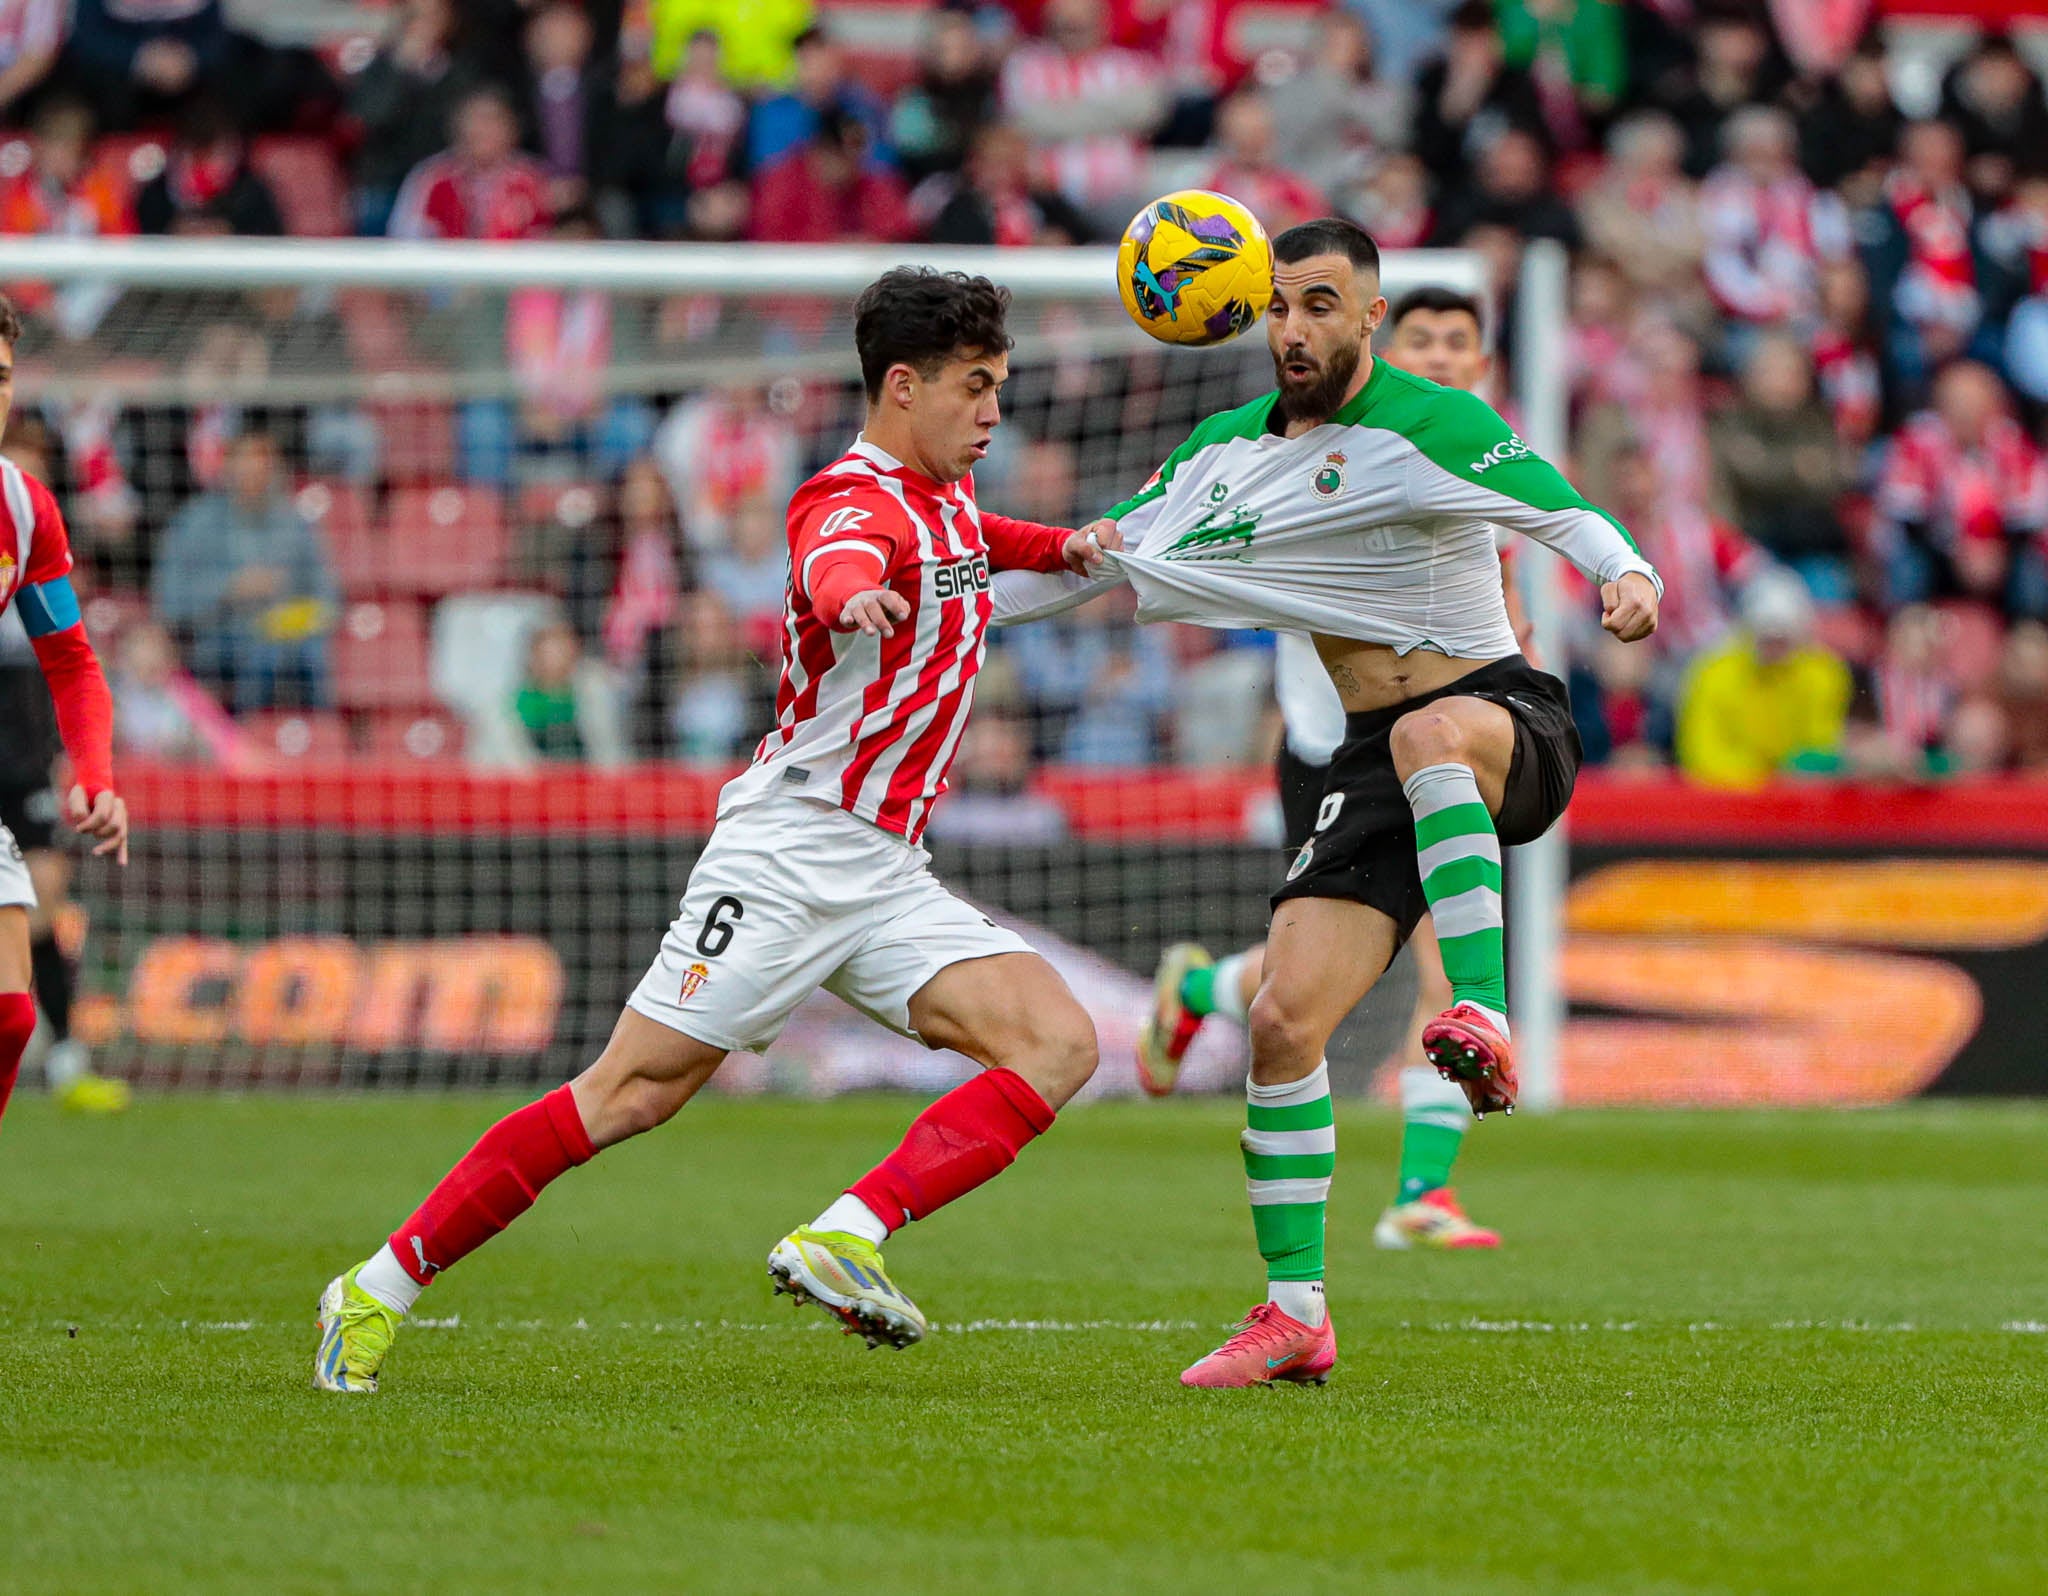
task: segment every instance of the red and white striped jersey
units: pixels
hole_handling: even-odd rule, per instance
[[[22,588],[69,575],[73,565],[65,524],[53,496],[42,482],[0,457],[0,613],[5,611]]]
[[[964,733],[991,613],[990,572],[1005,569],[1059,570],[1067,531],[984,513],[977,507],[971,476],[944,486],[913,471],[862,438],[846,454],[797,489],[787,511],[790,556],[776,725],[758,746],[752,764],[721,793],[719,816],[769,796],[786,795],[831,804],[916,844]],[[911,606],[891,637],[833,630],[813,614],[807,582],[819,557],[851,549],[876,559],[876,587],[889,587]]]

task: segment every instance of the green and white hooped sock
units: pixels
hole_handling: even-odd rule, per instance
[[[1247,1006],[1239,989],[1246,955],[1241,952],[1227,956],[1212,965],[1190,970],[1182,982],[1180,998],[1190,1012],[1203,1017],[1219,1014],[1241,1025],[1247,1021]]]
[[[1417,769],[1402,785],[1416,820],[1416,841],[1420,873],[1455,1002],[1474,1004],[1507,1036],[1500,846],[1493,821],[1479,792],[1474,772],[1464,764],[1444,763]]]
[[[1400,1070],[1399,1081],[1403,1123],[1396,1202],[1405,1204],[1448,1184],[1451,1170],[1473,1116],[1461,1087],[1444,1079],[1429,1065],[1407,1065]]]
[[[1335,1163],[1335,1130],[1326,1061],[1304,1079],[1269,1086],[1247,1081],[1247,1126],[1241,1140],[1257,1245],[1267,1267],[1271,1299],[1294,1318],[1312,1326],[1322,1323],[1326,1205]]]

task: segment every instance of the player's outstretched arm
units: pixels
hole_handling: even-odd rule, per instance
[[[112,700],[103,672],[87,637],[68,576],[61,576],[22,588],[17,603],[51,694],[61,739],[73,768],[74,782],[66,794],[65,817],[75,830],[95,840],[95,855],[115,854],[123,866],[128,862],[128,822],[125,803],[114,790],[112,766]]]

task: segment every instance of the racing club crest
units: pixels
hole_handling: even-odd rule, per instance
[[[1314,842],[1311,838],[1303,846],[1286,872],[1285,880],[1291,882],[1301,875],[1311,864],[1314,854]]]
[[[684,973],[681,982],[678,1004],[687,1004],[702,987],[709,975],[708,966],[701,962],[691,963]]]
[[[1335,498],[1343,490],[1345,483],[1344,467],[1346,463],[1346,455],[1340,451],[1331,451],[1312,478],[1311,490],[1317,498],[1326,500]]]

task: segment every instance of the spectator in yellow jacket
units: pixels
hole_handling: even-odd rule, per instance
[[[1730,788],[1757,788],[1781,773],[1826,773],[1841,768],[1845,720],[1854,690],[1849,669],[1841,659],[1812,640],[1813,605],[1802,581],[1790,572],[1774,568],[1758,574],[1742,591],[1741,624],[1724,642],[1696,660],[1682,691],[1677,720],[1676,749],[1680,768],[1696,782]]]
[[[663,82],[673,79],[688,43],[695,34],[708,31],[718,36],[726,80],[743,91],[787,83],[793,68],[793,40],[809,26],[814,15],[811,0],[649,0],[648,19],[652,34],[652,65]]]

